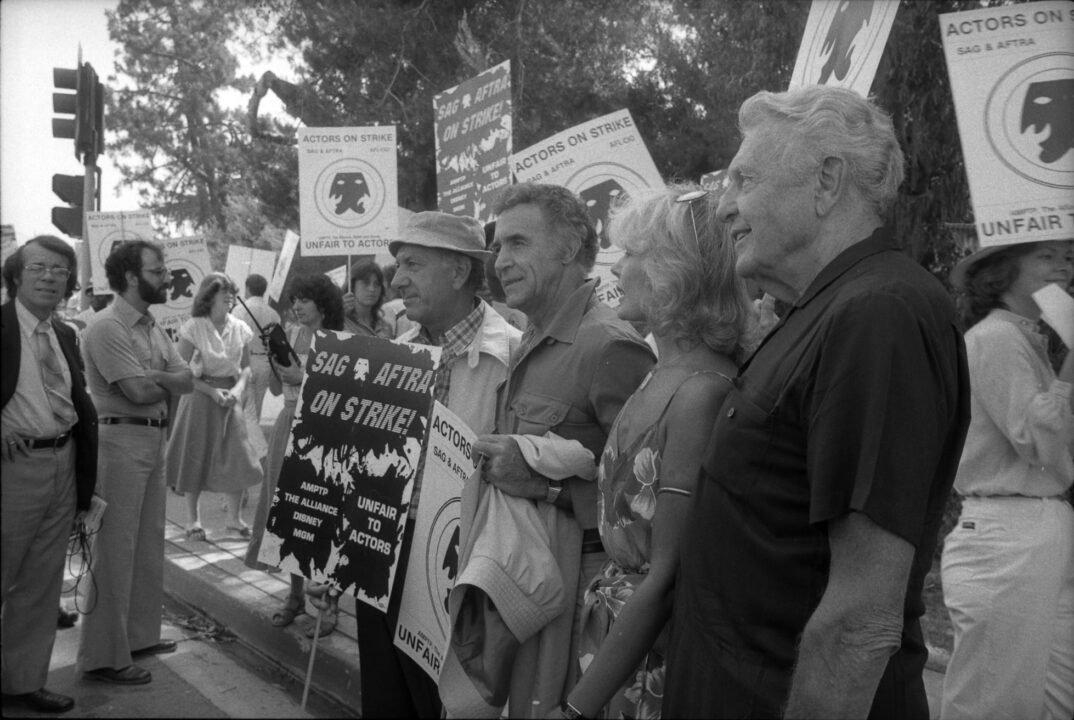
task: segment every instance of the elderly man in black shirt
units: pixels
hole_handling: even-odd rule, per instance
[[[714,428],[677,582],[664,711],[670,717],[929,717],[921,674],[927,656],[918,621],[924,610],[920,594],[968,424],[968,385],[965,351],[952,302],[939,282],[901,252],[885,222],[903,175],[903,158],[887,114],[849,90],[817,86],[776,94],[761,92],[745,102],[738,117],[745,139],[729,169],[731,184],[717,211],[728,221],[738,255],[738,271],[791,307],[742,369]]]

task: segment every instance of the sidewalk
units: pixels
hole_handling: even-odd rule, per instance
[[[206,531],[207,541],[188,541],[185,536],[186,511],[184,499],[169,491],[166,510],[165,589],[168,594],[202,612],[234,633],[242,643],[304,682],[312,641],[304,633],[315,624],[317,610],[307,601],[307,614],[300,615],[290,627],[279,628],[272,626],[271,617],[284,603],[290,587],[287,573],[273,574],[247,568],[243,562],[247,542],[233,532],[225,531],[225,513],[221,506],[223,496],[215,493],[205,493],[201,500],[202,524]],[[333,633],[318,640],[311,687],[359,715],[361,706],[354,596],[345,594],[340,600],[339,624]],[[282,404],[281,399],[267,395],[261,422],[267,437]],[[256,508],[257,494],[253,492],[241,517],[250,525]]]
[[[283,628],[272,627],[271,616],[285,601],[289,587],[287,574],[271,574],[247,568],[242,562],[247,542],[224,530],[225,514],[221,507],[221,495],[207,492],[201,500],[202,522],[207,534],[207,541],[187,541],[184,530],[186,513],[183,499],[169,491],[167,505],[165,588],[167,593],[202,612],[231,631],[247,646],[304,682],[312,641],[304,634],[315,622],[314,615],[300,615],[292,626]],[[360,716],[361,696],[356,634],[355,599],[351,594],[340,598],[340,620],[332,635],[319,639],[311,687]],[[938,718],[943,676],[941,664],[931,661],[923,675],[932,719]],[[281,405],[280,399],[268,395],[265,400],[262,422],[267,438]],[[257,501],[255,494],[243,512],[244,521],[251,524]],[[316,613],[316,609],[307,602],[307,612]]]

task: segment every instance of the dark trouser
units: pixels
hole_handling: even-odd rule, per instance
[[[386,614],[361,601],[356,602],[357,633],[360,663],[362,708],[363,717],[409,717],[440,718],[442,708],[436,683],[421,667],[395,646],[393,634],[398,617],[414,528],[413,522],[408,521],[400,550],[400,557]]]

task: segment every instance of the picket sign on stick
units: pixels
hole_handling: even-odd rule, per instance
[[[301,704],[301,708],[305,710],[307,703],[308,696],[312,675],[317,647],[319,638],[322,619],[322,614],[318,613],[315,624],[314,632],[306,674]]]

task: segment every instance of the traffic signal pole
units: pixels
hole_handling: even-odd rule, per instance
[[[80,287],[84,289],[90,287],[91,277],[89,244],[85,230],[87,226],[87,211],[94,209],[99,209],[95,203],[97,171],[96,162],[96,153],[84,153],[84,170],[83,193],[83,235],[81,241],[79,280]],[[80,293],[79,309],[85,311],[91,302],[84,291]]]
[[[82,61],[80,47],[76,69],[54,68],[54,86],[62,92],[53,92],[53,110],[62,116],[53,119],[53,137],[73,139],[75,155],[83,164],[83,177],[54,174],[52,180],[53,190],[69,207],[57,207],[52,210],[53,223],[68,236],[82,239],[81,265],[78,279],[82,288],[89,287],[91,278],[90,265],[91,254],[86,232],[87,212],[100,209],[96,158],[103,150],[104,121],[103,104],[104,89],[91,65]],[[81,293],[79,305],[84,310],[89,302],[86,295]]]

